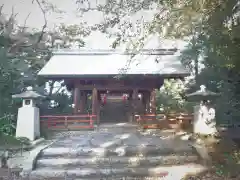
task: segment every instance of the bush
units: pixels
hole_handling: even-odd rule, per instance
[[[160,113],[167,113],[188,112],[192,112],[193,103],[188,102],[184,99],[182,95],[184,92],[184,83],[180,80],[176,80],[172,79],[170,80],[166,80],[165,79],[164,84],[157,93],[157,112]]]
[[[0,118],[0,135],[3,134],[10,135],[14,135],[15,133],[16,127],[14,121],[14,116],[10,114],[11,115],[5,115],[5,116]]]

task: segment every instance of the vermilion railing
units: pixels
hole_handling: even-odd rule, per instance
[[[148,121],[154,121],[159,118],[161,119],[165,119],[166,118],[165,114],[146,114],[142,115],[135,115],[136,120],[139,124],[140,123]]]
[[[49,129],[55,130],[66,129],[70,130],[85,129],[93,129],[94,127],[94,122],[96,119],[96,115],[77,115],[61,116],[57,115],[59,116],[40,116],[40,121],[41,125],[46,127]]]
[[[157,127],[165,125],[164,126],[172,127],[171,128],[178,125],[183,126],[187,125],[191,125],[191,124],[193,120],[193,114],[178,113],[174,114],[151,114],[139,115],[135,115],[135,119],[137,123],[147,128],[147,127],[151,127],[152,125],[156,125]]]

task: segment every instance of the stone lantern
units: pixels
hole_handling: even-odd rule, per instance
[[[18,109],[17,125],[16,130],[16,137],[25,137],[32,141],[36,139],[36,137],[39,137],[40,135],[40,127],[39,112],[39,108],[36,107],[36,99],[45,97],[41,95],[34,91],[33,91],[32,87],[28,87],[25,91],[19,94],[14,95],[11,97],[15,99],[17,98],[21,98],[23,103],[22,102],[22,107]]]
[[[217,133],[215,117],[215,110],[211,104],[211,100],[219,95],[218,93],[215,93],[208,90],[206,88],[204,85],[201,85],[199,90],[193,93],[185,95],[189,101],[201,102],[199,104],[194,107],[194,114],[193,131],[195,134],[206,135],[213,135],[216,133]]]

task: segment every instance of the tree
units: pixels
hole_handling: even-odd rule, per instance
[[[239,75],[239,69],[240,67],[237,58],[239,55],[239,50],[238,35],[235,33],[238,26],[239,28],[239,16],[236,16],[237,8],[237,1],[227,1],[220,4],[216,4],[208,7],[204,5],[202,10],[194,13],[202,13],[206,16],[203,22],[201,22],[201,28],[197,29],[200,25],[192,26],[192,22],[185,24],[195,30],[192,34],[197,30],[202,33],[196,40],[203,59],[203,63],[205,67],[201,73],[199,74],[197,86],[201,84],[206,84],[210,90],[221,92],[222,94],[221,98],[218,99],[217,104],[218,120],[222,122],[227,122],[237,120],[240,114],[238,110],[239,108],[239,92],[235,90],[238,89]],[[195,59],[197,53],[196,52],[195,47],[189,47],[188,52],[188,57],[183,57],[183,59],[189,63],[189,59]],[[182,16],[186,16],[185,12],[183,10]],[[207,16],[206,11],[209,15]],[[193,39],[193,35],[191,38]]]
[[[46,13],[50,10],[54,10],[54,7],[46,1],[35,0],[34,2],[38,4],[42,12],[45,22],[41,30],[36,32],[32,31],[24,26],[20,27],[16,24],[14,11],[8,19],[2,13],[3,6],[1,6],[0,11],[0,72],[2,75],[0,78],[0,94],[2,98],[0,100],[0,114],[1,122],[7,123],[10,118],[11,122],[15,123],[17,108],[20,106],[21,102],[13,103],[11,94],[19,93],[21,91],[27,86],[32,86],[36,90],[44,93],[45,81],[37,76],[38,72],[50,58],[53,49],[57,47],[65,47],[69,48],[78,43],[79,48],[84,45],[83,37],[89,34],[89,30],[84,28],[83,25],[78,25],[66,26],[62,24],[60,26],[56,27],[54,31],[46,31],[47,22]],[[59,82],[59,87],[56,87],[56,81],[47,81],[50,86],[48,96],[50,100],[55,100],[58,108],[53,110],[58,111],[70,111],[69,104],[72,103],[71,98],[66,93],[66,91],[64,82]],[[49,108],[49,99],[41,104],[43,110]],[[0,129],[7,126],[1,124]],[[52,93],[54,89],[57,94]],[[2,121],[2,119],[7,119],[6,121]]]
[[[157,102],[158,106],[157,107],[157,111],[161,113],[165,113],[167,114],[170,112],[179,113],[188,112],[192,112],[191,105],[193,105],[193,103],[190,103],[185,100],[182,95],[184,91],[184,84],[186,83],[182,82],[184,81],[171,79],[169,80],[165,80],[163,85],[157,93]]]

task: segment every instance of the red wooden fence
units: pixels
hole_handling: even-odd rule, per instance
[[[178,113],[174,114],[151,114],[139,115],[135,115],[135,118],[136,122],[145,128],[164,128],[162,127],[170,128],[174,128],[187,126],[191,125],[191,124],[193,120],[193,114]]]
[[[96,118],[96,115],[70,115],[66,116],[40,116],[40,122],[42,127],[45,128],[53,130],[69,130],[88,129],[94,129],[94,122]]]
[[[40,120],[41,126],[42,128],[46,128],[52,130],[69,130],[90,129],[94,129],[94,123],[96,119],[96,115],[91,115],[87,114],[89,115],[82,115],[54,116],[40,116]],[[190,125],[192,122],[193,118],[193,114],[186,114],[181,113],[177,114],[151,114],[139,115],[135,115],[136,122],[145,128],[150,128],[154,127],[157,128],[163,128],[161,127],[166,126],[169,128],[174,128],[178,126]]]

